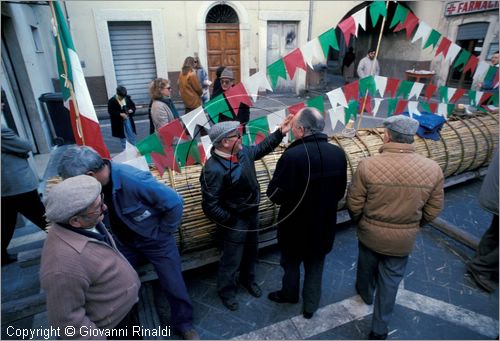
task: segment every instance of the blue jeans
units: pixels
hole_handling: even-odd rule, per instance
[[[172,327],[182,333],[193,328],[193,307],[182,275],[181,266],[181,260],[175,240],[174,235],[159,240],[138,236],[133,241],[129,241],[125,244],[116,238],[116,243],[118,248],[130,263],[134,267],[139,266],[145,257],[154,267],[158,275],[160,284],[166,295],[170,305],[171,311],[171,321]]]
[[[126,141],[133,145],[136,145],[136,135],[133,131],[131,126],[130,119],[127,119],[123,121],[123,125],[125,137],[120,139],[122,148],[125,149],[126,145]]]
[[[359,252],[357,270],[356,286],[360,294],[366,300],[370,301],[373,297],[376,288],[372,324],[372,331],[377,334],[382,335],[388,333],[388,326],[395,304],[398,287],[404,275],[408,259],[408,256],[401,257],[391,256],[380,254],[371,250],[359,242]]]

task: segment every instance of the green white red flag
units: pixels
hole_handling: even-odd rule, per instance
[[[109,152],[104,142],[97,117],[86,83],[82,68],[63,14],[58,2],[54,1],[49,3],[51,3],[53,19],[52,17],[53,31],[55,37],[58,72],[64,102],[64,106],[68,109],[72,126],[73,133],[77,144],[89,146],[96,150],[103,158],[110,158]]]

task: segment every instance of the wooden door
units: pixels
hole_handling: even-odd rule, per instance
[[[208,61],[208,67],[209,79],[213,82],[216,77],[215,73],[218,67],[223,65],[229,68],[234,72],[235,80],[235,84],[240,83],[240,39],[239,24],[207,24],[207,39]]]
[[[267,25],[267,66],[286,55],[297,47],[298,22],[289,21],[283,22],[273,21],[269,21]],[[279,78],[275,92],[291,92],[295,91],[295,80],[285,79]]]

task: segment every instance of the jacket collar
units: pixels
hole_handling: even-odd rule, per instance
[[[57,224],[53,223],[50,228],[49,232],[54,234],[65,242],[69,245],[79,253],[81,253],[85,247],[88,242],[92,241],[99,242],[97,239],[92,239],[83,235],[70,230],[61,226]],[[113,247],[115,247],[113,240],[112,243]],[[105,244],[104,242],[101,243]],[[108,236],[109,238],[109,233]]]
[[[316,134],[309,135],[300,139],[298,139],[294,141],[289,145],[287,149],[289,149],[301,144],[316,140],[317,141],[326,141],[328,140],[328,136],[326,134],[322,133],[314,133]]]
[[[415,148],[413,144],[398,143],[394,142],[390,142],[382,145],[379,150],[380,153],[386,152],[393,153],[413,153],[415,152]]]

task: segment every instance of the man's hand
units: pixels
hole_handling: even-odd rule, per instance
[[[280,126],[280,129],[283,135],[287,134],[288,132],[291,128],[291,123],[294,117],[293,115],[288,115],[283,121]]]

